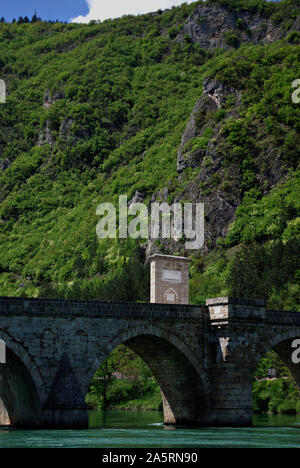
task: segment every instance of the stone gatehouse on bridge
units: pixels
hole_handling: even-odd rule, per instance
[[[300,366],[292,362],[292,342],[300,336],[300,313],[266,310],[263,301],[226,298],[209,299],[206,307],[164,304],[111,303],[59,300],[8,298],[2,297],[0,301],[0,339],[6,343],[6,363],[0,363],[0,425],[11,424],[17,427],[81,428],[88,426],[88,408],[84,401],[92,378],[99,366],[115,347],[123,343],[137,353],[149,367],[160,385],[163,397],[164,415],[165,424],[250,426],[252,422],[252,381],[255,368],[267,351],[274,349],[290,370],[300,389]]]

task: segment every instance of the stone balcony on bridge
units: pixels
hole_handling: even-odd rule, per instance
[[[223,298],[208,299],[205,304],[208,306],[210,319],[212,323],[218,324],[222,323],[226,323],[230,320],[242,320],[240,319],[249,320],[264,320],[266,313],[265,301],[261,300],[251,299],[238,299],[227,297]]]

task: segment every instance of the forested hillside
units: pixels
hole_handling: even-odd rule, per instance
[[[193,303],[202,302],[208,297],[226,293],[266,298],[271,307],[296,308],[298,293],[296,263],[298,218],[297,173],[299,146],[300,107],[291,102],[292,82],[300,76],[299,64],[300,44],[298,0],[290,0],[278,3],[220,0],[192,4],[157,13],[86,25],[43,22],[0,24],[0,72],[7,85],[7,104],[1,106],[0,143],[0,246],[0,290],[2,295],[58,296],[129,300],[148,300],[148,271],[144,265],[145,250],[192,255],[191,283]],[[142,200],[203,201],[206,205],[206,243],[201,252],[184,252],[183,243],[175,246],[164,242],[151,243],[128,241],[98,240],[95,233],[97,204],[104,201],[116,203],[120,194],[127,194],[129,201],[135,195]],[[135,277],[135,288],[129,287]],[[189,131],[184,131],[190,119]]]

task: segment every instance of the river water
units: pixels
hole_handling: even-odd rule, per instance
[[[72,448],[126,448],[130,447],[139,448],[211,448],[234,447],[238,448],[247,447],[289,448],[296,447],[300,448],[300,415],[258,415],[254,417],[254,428],[185,428],[181,427],[175,428],[165,428],[162,423],[163,417],[161,412],[91,411],[90,416],[90,429],[84,430],[32,430],[0,429],[0,448],[49,448],[53,447]]]

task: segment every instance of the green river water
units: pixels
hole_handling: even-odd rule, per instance
[[[300,415],[258,415],[254,417],[254,428],[185,428],[181,427],[175,428],[165,428],[162,423],[162,413],[158,412],[91,411],[90,416],[90,430],[34,430],[0,429],[0,448],[46,448],[50,447],[73,448],[126,448],[130,447],[139,448],[185,448],[260,447],[278,448],[283,447],[289,448],[296,447],[300,448]]]

